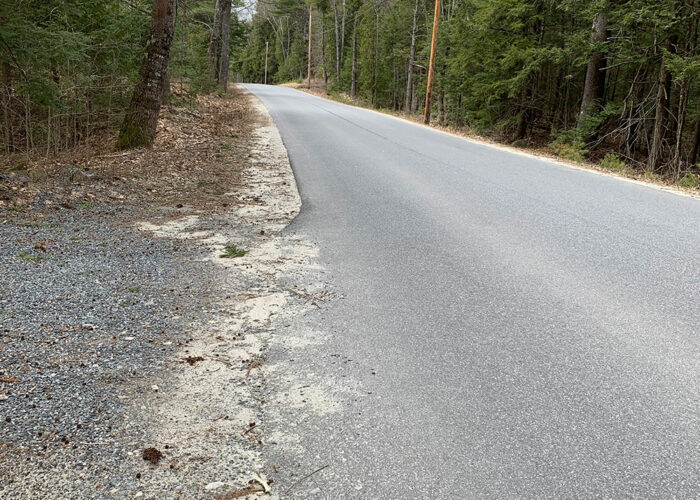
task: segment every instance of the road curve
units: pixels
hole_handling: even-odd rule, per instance
[[[326,463],[328,467],[293,486],[288,496],[306,498],[554,498],[622,497],[695,498],[700,488],[699,461],[700,203],[697,199],[469,141],[377,113],[321,99],[291,88],[246,84],[269,110],[287,147],[303,201],[302,212],[288,229],[314,240],[340,299],[305,318],[302,326],[329,333],[323,342],[293,354],[274,347],[270,358],[338,386],[339,411],[311,414],[287,408],[287,419],[299,435],[294,451],[271,438],[268,443],[269,461],[279,466],[282,485],[289,485]],[[284,431],[280,422],[267,431]]]

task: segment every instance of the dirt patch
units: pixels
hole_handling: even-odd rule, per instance
[[[200,356],[187,356],[184,360],[191,366],[195,365],[197,362],[204,361],[204,357]]]
[[[160,460],[165,456],[158,448],[150,447],[143,450],[142,454],[142,458],[147,461],[149,461],[154,465],[158,464]]]

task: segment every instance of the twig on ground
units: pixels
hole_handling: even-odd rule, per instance
[[[294,482],[284,493],[284,495],[288,494],[293,488],[301,482],[305,480],[320,471],[328,467],[330,465],[328,464],[327,464],[323,466],[310,473]]]

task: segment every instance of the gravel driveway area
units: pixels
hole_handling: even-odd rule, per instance
[[[64,203],[39,193],[29,206],[0,205],[0,498],[239,498],[271,494],[275,468],[264,463],[264,404],[267,397],[264,361],[278,321],[304,311],[313,293],[321,293],[318,268],[312,265],[316,251],[311,243],[280,233],[301,207],[296,187],[279,135],[261,106],[251,96],[240,93],[239,99],[257,118],[248,135],[230,134],[234,159],[228,166],[233,183],[198,204],[153,202],[129,204],[128,192],[114,198]],[[225,210],[211,210],[212,199]]]

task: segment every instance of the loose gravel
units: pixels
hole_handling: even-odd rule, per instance
[[[268,117],[261,113],[248,162],[231,175],[241,176],[235,191],[223,194],[229,211],[215,213],[186,206],[134,205],[98,201],[64,206],[42,204],[41,196],[31,207],[0,214],[0,498],[209,498],[266,493],[275,473],[264,462],[264,402],[268,396],[263,368],[266,351],[274,333],[275,319],[303,312],[309,297],[297,285],[309,283],[307,270],[316,254],[312,244],[278,233],[297,214],[300,203],[285,151]],[[230,242],[248,251],[244,257],[229,259],[219,257]]]

